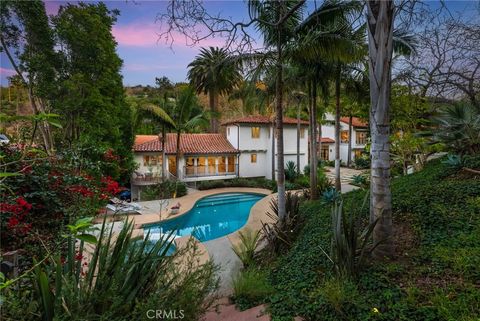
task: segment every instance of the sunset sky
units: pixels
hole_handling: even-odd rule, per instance
[[[116,8],[120,10],[117,24],[113,27],[113,34],[118,44],[118,54],[124,62],[122,71],[125,86],[154,84],[155,77],[166,76],[176,82],[186,80],[187,66],[198,52],[200,46],[192,47],[186,45],[184,37],[177,35],[172,48],[159,38],[160,24],[156,22],[156,18],[159,13],[165,12],[167,2],[163,1],[104,1],[110,9]],[[206,1],[206,6],[210,13],[219,13],[224,17],[231,17],[235,22],[247,19],[246,3],[242,1]],[[2,86],[7,84],[7,77],[14,73],[3,52],[1,55],[1,75],[0,79]],[[468,1],[464,2],[454,1],[447,4],[452,11],[461,11],[467,6],[471,6],[475,2]],[[56,14],[60,5],[67,3],[62,1],[46,1],[46,8],[49,15]],[[224,41],[219,38],[204,40],[201,46],[224,46]],[[310,0],[309,5],[310,9],[314,7],[314,2]],[[432,1],[430,4],[435,5]]]

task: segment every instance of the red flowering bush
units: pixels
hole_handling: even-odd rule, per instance
[[[3,183],[8,188],[2,188],[0,208],[1,214],[1,242],[2,250],[10,250],[22,248],[35,253],[40,245],[37,238],[41,237],[45,244],[53,244],[59,240],[64,232],[66,225],[78,218],[95,215],[100,209],[104,208],[108,200],[122,190],[119,184],[109,176],[104,177],[96,164],[84,161],[76,163],[66,156],[45,158],[45,155],[23,154],[21,150],[13,150],[4,146],[0,149],[0,154],[5,162],[10,164],[6,171],[20,174],[5,179]]]

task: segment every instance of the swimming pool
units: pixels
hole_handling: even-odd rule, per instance
[[[174,230],[177,236],[193,235],[197,239],[202,242],[218,238],[229,234],[241,228],[247,222],[251,207],[265,195],[246,193],[224,193],[222,194],[217,194],[200,199],[190,211],[176,218],[160,223],[143,227],[146,235],[150,230],[151,239],[156,239],[160,234],[164,234]]]

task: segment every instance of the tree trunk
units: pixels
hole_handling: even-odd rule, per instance
[[[286,217],[285,181],[284,166],[284,156],[283,133],[283,67],[282,65],[283,61],[281,41],[281,32],[279,27],[277,27],[277,60],[276,103],[276,118],[277,140],[277,179],[278,201],[278,214],[280,221],[284,221]],[[281,3],[278,3],[278,8],[276,9],[280,11]]]
[[[276,167],[275,160],[276,162],[275,152],[276,148],[275,147],[275,139],[276,133],[275,124],[275,120],[272,120],[272,141],[271,139],[272,147],[272,156],[271,163],[272,169],[271,174],[271,178],[274,182],[276,179],[275,175],[276,177],[275,168]]]
[[[335,122],[335,189],[339,192],[341,192],[340,165],[340,119],[341,113],[340,98],[340,94],[341,74],[340,65],[337,68],[337,73],[335,81],[335,93],[336,99]]]
[[[318,176],[318,159],[317,154],[318,156],[317,139],[318,135],[317,128],[317,83],[315,75],[312,80],[312,117],[313,135],[314,139],[312,149],[313,147],[312,162],[313,166],[312,171],[312,178],[313,178],[312,182],[314,187],[315,187],[311,193],[311,199],[314,200],[318,199],[318,190],[317,186],[318,182],[317,178]]]
[[[316,138],[315,123],[316,125],[315,116],[315,110],[313,100],[313,80],[309,80],[308,85],[308,92],[309,114],[309,118],[310,140],[309,159],[310,169],[310,199],[313,200],[318,198],[317,181],[317,168],[315,160],[316,150]]]
[[[352,116],[350,113],[349,120],[349,128],[348,139],[349,137],[348,148],[347,164],[347,168],[351,166],[352,146]]]
[[[370,222],[378,220],[373,233],[374,242],[382,242],[375,249],[373,256],[378,257],[393,256],[392,225],[392,212],[390,182],[390,145],[389,141],[390,127],[389,112],[390,106],[391,70],[394,17],[395,13],[393,0],[376,1],[367,1],[367,6],[369,61],[370,95],[371,103],[370,109],[371,157],[370,215]]]
[[[300,102],[299,100],[297,107],[297,139],[296,143],[297,143],[296,149],[297,156],[296,154],[297,166],[297,175],[300,175],[301,170],[300,167],[300,133],[301,129],[300,122]]]
[[[162,126],[162,167],[162,181],[165,181],[166,177],[166,161],[167,163],[165,150],[166,146],[166,127],[164,123]],[[177,142],[178,144],[178,141]]]
[[[212,89],[209,93],[209,98],[210,110],[212,114],[210,120],[210,132],[215,133],[219,132],[218,131],[217,108],[218,97],[217,93],[213,90]]]
[[[179,180],[180,178],[180,169],[179,162],[180,156],[181,132],[179,131],[177,131],[176,151],[176,172],[176,180]]]

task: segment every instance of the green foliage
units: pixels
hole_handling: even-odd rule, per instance
[[[332,182],[330,181],[325,173],[325,171],[324,169],[320,167],[317,171],[317,188],[319,193],[321,194],[332,188],[333,186]]]
[[[286,163],[285,172],[285,177],[287,181],[292,182],[296,179],[297,175],[297,167],[294,161],[289,161]]]
[[[150,185],[142,189],[141,195],[142,201],[146,201],[162,199],[168,199],[176,197],[180,197],[186,195],[187,195],[187,187],[185,183],[171,180],[167,180],[154,185]]]
[[[271,211],[267,212],[267,216],[271,219],[272,223],[263,223],[262,229],[263,239],[267,242],[266,247],[269,251],[273,251],[273,253],[278,254],[290,247],[294,241],[297,235],[302,223],[299,213],[301,198],[298,194],[292,192],[288,192],[285,194],[286,206],[286,217],[281,221],[278,216],[278,199],[273,199],[270,203]]]
[[[310,184],[309,179],[309,177],[305,175],[300,175],[295,179],[294,184],[304,188],[308,188]]]
[[[290,250],[271,267],[268,278],[275,289],[269,300],[273,320],[288,320],[299,315],[309,320],[343,320],[475,320],[480,313],[479,299],[480,291],[475,285],[478,278],[478,261],[480,245],[476,236],[480,231],[480,182],[472,177],[457,177],[458,171],[437,160],[427,163],[423,171],[393,179],[392,186],[394,226],[401,228],[401,234],[395,237],[400,258],[391,262],[377,262],[371,265],[367,264],[354,283],[342,281],[332,277],[333,264],[319,249],[329,247],[332,235],[330,214],[330,207],[317,202],[305,202],[299,214],[305,222]],[[359,190],[343,195],[343,207],[351,212],[362,204],[366,192]],[[366,221],[368,217],[368,204],[358,212],[358,218]],[[404,239],[412,232],[413,244],[406,245]]]
[[[219,180],[203,181],[198,183],[197,188],[200,190],[204,190],[217,188],[232,187],[242,187],[263,188],[273,190],[276,186],[274,181],[263,178],[252,178],[248,179],[244,178],[236,178],[228,180]]]
[[[480,142],[479,138],[480,126],[480,110],[474,106],[466,104],[459,104],[447,106],[442,110],[432,120],[432,129],[424,134],[430,138],[433,143],[439,143],[445,145],[448,151],[462,155],[465,154],[474,155],[480,153]]]
[[[242,271],[237,277],[233,279],[233,289],[234,293],[232,299],[241,310],[243,310],[254,307],[266,302],[269,295],[273,293],[274,289],[269,283],[266,277],[266,273],[256,269],[248,269]]]
[[[40,304],[36,313],[40,312],[43,320],[65,319],[74,320],[92,320],[108,318],[114,320],[139,319],[143,318],[147,310],[162,307],[173,309],[184,310],[185,318],[193,320],[203,313],[212,300],[206,298],[216,289],[215,268],[211,262],[199,266],[197,260],[198,251],[193,242],[171,254],[172,239],[170,234],[153,243],[149,241],[149,236],[138,242],[132,236],[133,222],[125,222],[123,228],[114,238],[112,233],[113,225],[109,229],[104,222],[99,233],[97,245],[89,251],[84,246],[82,241],[77,249],[69,237],[65,265],[58,254],[54,253],[54,259],[36,267],[32,281],[35,285],[36,292],[33,299]],[[79,221],[73,228],[80,231],[87,227],[86,221]],[[180,270],[176,262],[181,256],[185,267]],[[7,305],[16,303],[7,297]],[[89,260],[84,262],[83,256],[88,256]],[[8,311],[6,317],[11,317]]]
[[[249,229],[244,230],[246,231],[239,231],[238,233],[240,241],[237,245],[233,245],[232,249],[237,256],[242,262],[245,269],[249,268],[254,262],[257,248],[259,243],[260,237],[260,231],[255,232]]]
[[[370,168],[370,157],[367,155],[363,155],[359,157],[356,157],[354,160],[354,164],[356,169],[366,169]]]
[[[355,185],[364,188],[368,188],[369,184],[369,180],[367,176],[365,175],[360,174],[358,175],[354,175],[352,178],[352,185]]]
[[[335,188],[331,187],[333,188],[329,188],[322,193],[322,197],[321,200],[323,204],[332,204],[332,205],[340,201],[342,196],[341,193],[337,192]]]
[[[308,177],[310,174],[310,164],[309,166],[308,164],[304,166],[303,174]]]
[[[378,219],[372,223],[368,224],[361,233],[360,226],[362,223],[358,218],[358,214],[352,213],[345,215],[343,211],[343,203],[335,203],[332,207],[332,240],[330,254],[329,256],[323,249],[324,254],[327,255],[334,265],[336,274],[340,278],[353,278],[357,276],[362,268],[367,255],[375,248],[378,243],[370,246],[369,241]]]

